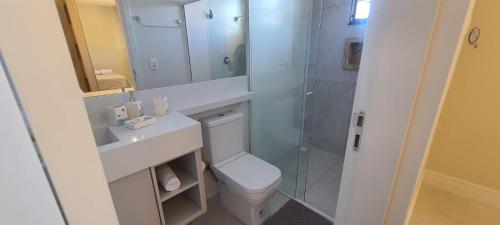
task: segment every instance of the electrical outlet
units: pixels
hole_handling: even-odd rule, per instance
[[[158,71],[160,69],[159,60],[155,58],[150,58],[149,61],[149,66],[151,71]]]

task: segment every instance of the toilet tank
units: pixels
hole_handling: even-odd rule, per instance
[[[227,112],[220,115],[202,120],[203,136],[203,154],[204,160],[211,164],[215,164],[239,153],[243,151],[243,141],[244,137],[243,132],[243,114],[241,113]]]

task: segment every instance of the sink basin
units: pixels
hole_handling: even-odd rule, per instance
[[[119,179],[143,170],[174,159],[196,150],[202,148],[201,123],[177,112],[170,112],[165,116],[156,117],[156,123],[137,130],[133,130],[125,127],[110,127],[106,129],[103,127],[95,134],[96,142],[99,146],[98,149],[103,167],[108,183],[115,181]]]
[[[97,146],[99,147],[117,142],[119,141],[119,138],[111,131],[109,127],[105,127],[107,128],[100,130],[102,131],[94,131],[94,136]]]

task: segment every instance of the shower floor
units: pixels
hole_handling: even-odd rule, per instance
[[[336,210],[338,195],[339,191],[344,159],[344,157],[311,145],[309,152],[309,157],[307,175],[307,180],[305,196],[305,202],[316,209],[333,218],[335,214]]]
[[[308,166],[307,171],[307,180],[305,196],[304,202],[330,217],[333,218],[335,214],[342,172],[344,157],[336,154],[330,151],[324,150],[318,147],[311,146],[309,150]],[[277,166],[282,172],[282,179],[279,190],[291,196],[294,196],[297,183],[303,185],[304,180],[297,181],[297,159],[298,155],[296,150],[285,155],[275,162],[273,164]]]

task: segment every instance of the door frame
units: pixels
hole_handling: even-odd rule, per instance
[[[91,92],[99,91],[99,88],[97,80],[91,58],[88,48],[80,18],[78,11],[77,4],[75,0],[64,0],[65,7],[66,7],[72,30],[75,40],[78,53],[84,72],[86,78]]]
[[[7,31],[0,36],[0,47],[19,101],[22,105],[25,118],[29,123],[41,157],[44,161],[44,168],[49,175],[65,216],[69,224],[96,224],[119,225],[118,221],[90,125],[83,98],[83,94],[79,87],[56,7],[54,2],[30,0],[23,1],[13,0],[6,0],[1,3],[0,12],[0,27]],[[35,202],[24,194],[16,197],[28,199],[31,203],[21,205],[25,208]],[[18,176],[12,182],[22,179],[20,171],[16,171]],[[28,192],[36,193],[36,190],[31,188]],[[11,150],[8,155],[15,154]],[[38,213],[42,211],[29,210]],[[43,224],[40,220],[37,224]]]
[[[0,101],[2,105],[0,112],[4,120],[0,129],[2,148],[0,148],[0,179],[7,182],[2,182],[2,190],[0,193],[0,224],[46,224],[63,225],[67,222],[58,202],[55,192],[52,188],[48,175],[44,169],[36,147],[36,141],[32,141],[30,135],[29,126],[23,117],[19,102],[10,81],[7,70],[4,65],[2,57],[0,52]]]
[[[364,52],[360,69],[353,112],[363,111],[367,113],[364,126],[364,133],[361,138],[361,151],[357,153],[352,150],[355,133],[353,127],[350,128],[335,223],[346,225],[383,224],[403,224],[413,196],[413,192],[419,177],[419,171],[423,163],[422,159],[434,122],[445,87],[464,33],[474,0],[468,0],[459,7],[466,7],[458,15],[456,9],[448,10],[453,4],[445,4],[445,0],[426,0],[422,1],[400,0],[374,0],[368,24]],[[439,24],[444,21],[457,27],[458,31]],[[440,52],[446,52],[444,63],[438,57]],[[446,42],[450,37],[456,39],[455,43]],[[446,20],[453,16],[455,20]],[[434,80],[440,81],[437,85]]]

